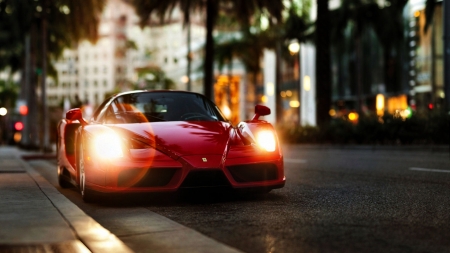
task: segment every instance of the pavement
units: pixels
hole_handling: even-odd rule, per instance
[[[130,226],[136,229],[143,227],[150,231],[137,233],[136,237],[144,237],[145,244],[141,246],[142,240],[133,241],[133,236],[127,235],[126,239],[133,249],[129,247],[119,238],[120,232],[115,235],[92,218],[57,190],[58,189],[32,167],[26,160],[37,160],[45,163],[45,159],[55,159],[55,155],[24,151],[12,146],[0,146],[0,253],[16,253],[21,252],[38,253],[69,252],[67,253],[90,252],[153,252],[175,253],[180,252],[204,252],[239,253],[240,251],[219,242],[202,234],[155,213],[146,210],[145,214],[139,215],[135,213],[131,215],[133,219],[123,226]]]
[[[120,240],[90,217],[64,196],[52,185],[24,161],[23,156],[32,157],[36,154],[22,151],[14,147],[0,146],[0,252],[120,252],[133,252]]]

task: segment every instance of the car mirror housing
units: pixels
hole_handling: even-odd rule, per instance
[[[81,109],[79,108],[73,108],[75,109],[70,109],[70,110],[66,112],[66,119],[71,121],[78,120],[82,125],[86,125],[87,123],[83,118]]]
[[[255,108],[255,114],[251,121],[254,121],[259,120],[259,117],[262,116],[270,115],[271,111],[269,107],[262,105],[256,105]]]

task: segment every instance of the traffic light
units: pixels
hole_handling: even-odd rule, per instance
[[[22,131],[24,128],[24,124],[20,121],[16,121],[14,124],[14,131],[13,139],[15,143],[19,143],[21,141],[22,135]]]
[[[19,121],[17,121],[14,125],[15,130],[18,131],[22,131],[24,127],[23,123]]]
[[[429,103],[428,106],[428,108],[430,111],[434,109],[434,105],[431,103]]]
[[[22,115],[27,115],[28,113],[28,109],[27,105],[21,105],[19,108],[19,113]]]

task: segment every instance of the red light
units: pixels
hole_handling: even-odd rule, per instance
[[[428,103],[428,107],[431,111],[434,107],[434,106],[431,102],[429,105]]]
[[[17,131],[19,131],[23,130],[24,126],[22,122],[16,122],[14,126]]]
[[[28,111],[28,107],[25,105],[23,105],[19,107],[19,113],[22,115],[27,115]]]

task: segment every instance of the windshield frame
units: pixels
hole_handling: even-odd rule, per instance
[[[99,123],[112,124],[126,124],[150,122],[171,121],[212,121],[229,122],[217,106],[211,100],[200,94],[191,92],[179,91],[140,91],[138,92],[129,92],[119,94],[102,103],[103,108],[99,107],[96,111],[95,118],[92,120]],[[135,113],[132,119],[121,117],[115,115],[116,119],[112,118],[112,113],[123,113],[128,111],[130,116]],[[181,116],[190,113],[190,118],[181,118]],[[169,116],[169,111],[178,114]],[[141,117],[145,115],[146,121]],[[150,99],[154,100],[151,105]],[[147,113],[153,113],[151,116]],[[150,101],[146,103],[146,99]]]

